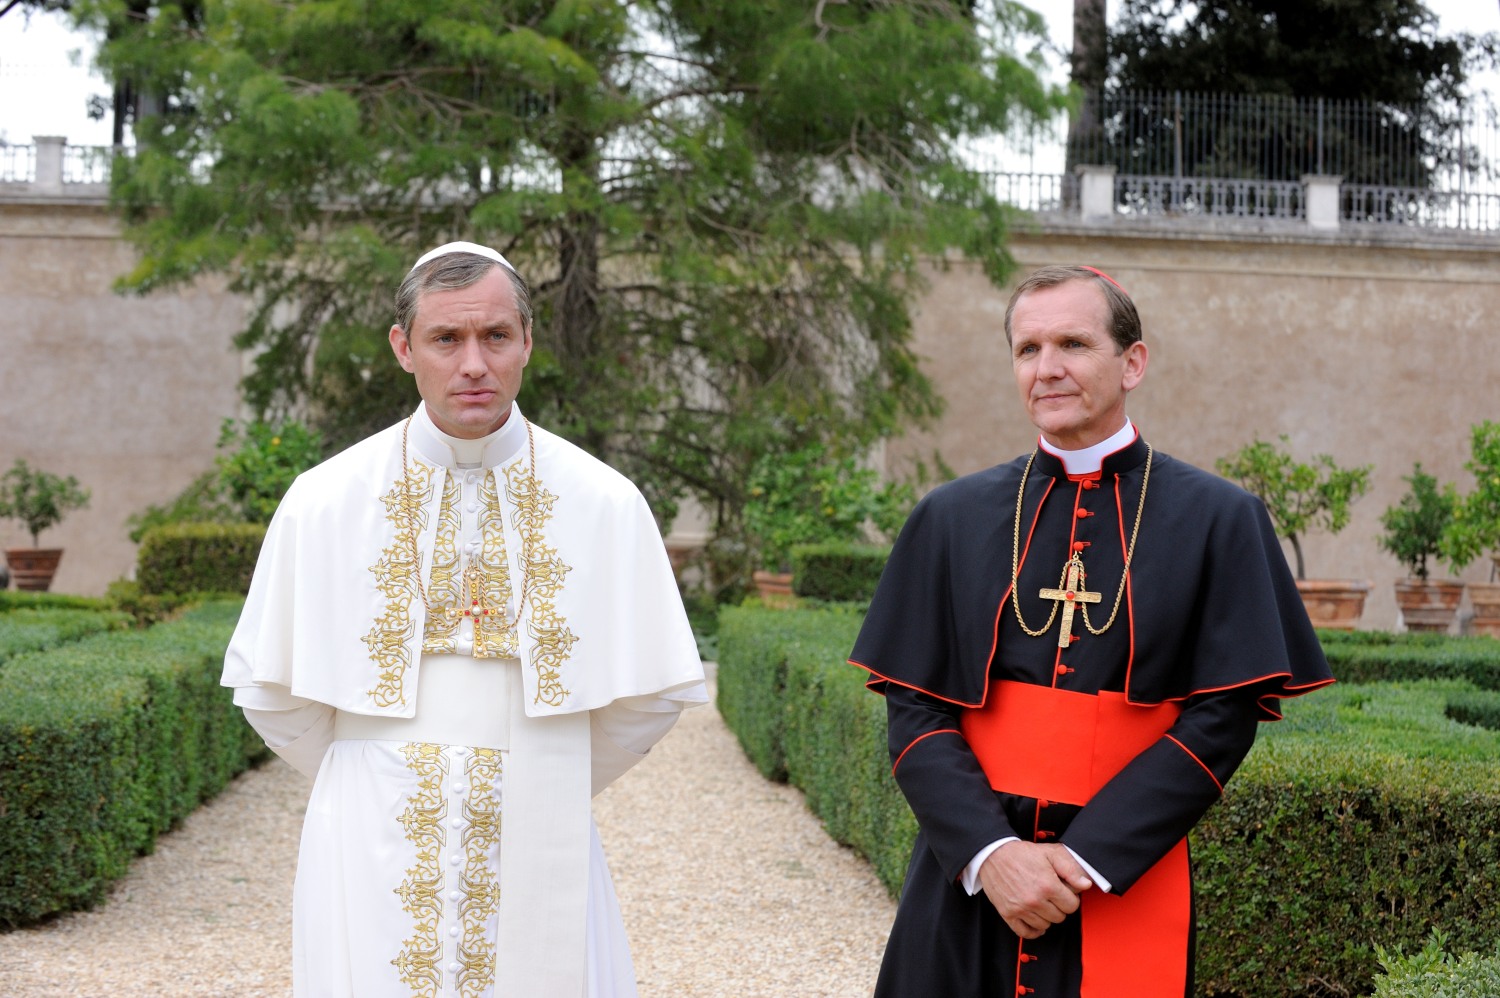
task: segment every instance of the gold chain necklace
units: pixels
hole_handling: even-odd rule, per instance
[[[412,522],[409,525],[417,591],[426,614],[430,619],[431,611],[422,577],[421,557],[417,539],[419,533],[413,510],[421,506],[415,495],[408,456],[409,429],[416,413],[412,413],[404,425],[402,445],[403,489],[405,504]],[[522,581],[517,602],[516,617],[503,629],[514,630],[518,625],[534,579],[527,571],[529,554],[527,539],[523,534],[520,560],[522,575]],[[533,428],[529,421],[522,417],[527,433],[530,475],[535,480],[536,461]]]
[[[1019,606],[1018,580],[1021,525],[1025,486],[1038,451],[1034,449],[1024,469],[1018,492],[1013,541],[1013,556],[1011,590],[1011,601],[1016,618],[1024,633],[1032,637],[1042,637],[1051,628],[1061,604],[1054,601],[1046,623],[1039,629],[1032,629],[1026,624]],[[1105,633],[1113,623],[1117,615],[1128,580],[1128,574],[1140,527],[1153,459],[1153,449],[1147,443],[1147,457],[1136,517],[1124,561],[1124,570],[1109,619],[1100,628],[1095,628],[1090,621],[1086,604],[1079,604],[1087,630],[1096,636]],[[1069,566],[1076,559],[1081,567],[1081,558],[1075,553],[1063,569],[1058,586],[1059,590],[1067,588]]]

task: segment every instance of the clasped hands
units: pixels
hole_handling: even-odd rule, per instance
[[[986,896],[1010,928],[1023,939],[1035,939],[1079,908],[1079,895],[1093,887],[1092,880],[1069,851],[1060,844],[1031,843],[1018,840],[1005,844],[990,854],[980,867],[979,879]]]

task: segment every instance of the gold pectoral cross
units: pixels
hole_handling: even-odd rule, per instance
[[[468,607],[451,607],[445,610],[445,616],[450,620],[472,619],[473,625],[473,645],[476,652],[492,641],[498,641],[500,657],[518,657],[517,635],[514,626],[508,626],[505,621],[505,607],[484,606],[485,573],[478,562],[470,561],[465,568],[463,575],[464,591],[468,601]]]
[[[1062,619],[1058,647],[1067,648],[1073,640],[1072,625],[1075,608],[1081,603],[1099,603],[1102,599],[1101,594],[1084,590],[1082,584],[1086,574],[1080,557],[1075,553],[1066,565],[1061,587],[1057,589],[1042,589],[1039,594],[1041,598],[1062,601]]]

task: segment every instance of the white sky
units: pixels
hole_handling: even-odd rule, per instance
[[[63,15],[38,14],[29,18],[19,8],[0,19],[0,142],[26,144],[36,135],[64,135],[71,144],[104,145],[110,142],[109,119],[93,123],[86,117],[86,100],[90,95],[108,93],[103,80],[88,69],[95,43],[86,35],[70,30]],[[1500,31],[1500,0],[1427,0],[1428,7],[1438,15],[1444,33]],[[1030,0],[1027,4],[1047,17],[1055,44],[1065,51],[1071,44],[1072,0]],[[1493,93],[1500,90],[1496,83],[1486,81],[1482,86]],[[1110,3],[1111,11],[1118,9],[1118,3]]]

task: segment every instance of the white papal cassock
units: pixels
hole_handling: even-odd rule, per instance
[[[438,431],[422,405],[414,415],[298,477],[268,530],[242,617],[227,652],[223,680],[272,749],[315,780],[305,822],[294,899],[294,985],[297,998],[634,996],[628,945],[588,800],[635,763],[671,726],[682,708],[706,701],[702,668],[659,533],[639,492],[626,478],[567,442],[525,422],[516,406],[501,429],[481,440],[460,440]]]

